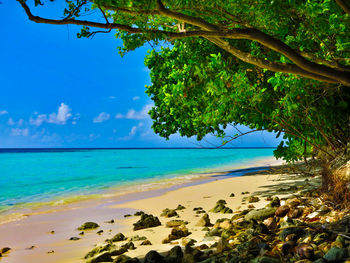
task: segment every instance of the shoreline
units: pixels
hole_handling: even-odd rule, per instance
[[[146,197],[148,192],[156,192],[153,194],[159,194],[163,191],[167,191],[174,187],[176,188],[199,183],[206,183],[212,180],[213,176],[219,177],[226,176],[230,176],[230,174],[242,171],[244,174],[244,170],[258,168],[262,169],[271,166],[279,165],[283,161],[277,160],[273,157],[263,158],[258,157],[248,161],[244,161],[244,165],[235,165],[231,166],[227,165],[209,169],[205,172],[185,174],[173,177],[156,179],[155,178],[131,182],[127,185],[113,186],[98,193],[90,194],[82,194],[76,193],[65,196],[52,197],[51,200],[45,201],[22,204],[22,207],[15,207],[11,209],[0,212],[0,226],[11,222],[21,220],[29,215],[48,212],[54,208],[57,209],[64,208],[66,206],[98,200],[106,200],[112,198],[119,198],[124,202],[130,201],[126,197],[131,196],[130,202],[135,198],[143,199],[142,194],[146,193]],[[140,195],[139,197],[135,197],[134,195]]]
[[[184,184],[174,185],[170,187],[131,193],[125,195],[85,201],[53,207],[49,210],[41,209],[19,220],[0,225],[0,247],[8,246],[13,248],[13,252],[7,257],[2,257],[2,262],[20,262],[24,258],[29,262],[66,262],[85,262],[82,258],[86,253],[93,248],[93,244],[99,243],[116,233],[121,232],[131,233],[130,226],[136,221],[136,217],[124,218],[124,214],[131,214],[140,209],[159,215],[160,210],[166,208],[159,201],[164,199],[167,203],[174,202],[179,203],[183,200],[185,206],[191,205],[185,199],[191,198],[193,189],[200,189],[201,195],[208,195],[213,185],[219,184],[226,188],[226,182],[237,182],[233,187],[239,187],[240,182],[250,189],[257,190],[257,181],[261,184],[267,180],[267,175],[232,176],[228,173],[212,174]],[[86,221],[97,221],[105,232],[98,236],[95,231],[89,232],[77,241],[69,241],[69,238],[75,236],[79,237],[76,228]],[[200,205],[209,210],[207,202],[214,202],[210,197],[201,199]],[[238,173],[252,172],[252,167],[247,170],[230,171]],[[168,249],[169,245],[162,245],[155,249],[164,250]],[[151,242],[159,245],[159,235]],[[105,224],[104,222],[115,219],[115,224]],[[146,229],[135,234],[149,233]],[[138,249],[137,253],[144,253],[142,249]],[[151,250],[147,245],[143,249]],[[56,253],[46,254],[52,250]],[[27,249],[34,245],[35,249]],[[55,231],[55,234],[50,234],[50,231]],[[178,194],[184,192],[188,194]],[[167,198],[170,194],[171,198]]]

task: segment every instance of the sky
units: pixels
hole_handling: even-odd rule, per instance
[[[145,93],[145,85],[151,85],[148,68],[144,64],[144,58],[149,47],[142,47],[121,58],[116,47],[122,43],[112,34],[98,34],[92,39],[78,39],[76,35],[80,27],[69,25],[62,26],[39,24],[29,21],[19,3],[13,0],[0,0],[0,56],[1,60],[0,67],[0,148],[51,147],[108,147],[112,148],[125,147],[204,147],[219,146],[221,141],[212,136],[206,136],[205,141],[199,142],[194,138],[184,138],[175,133],[168,141],[155,134],[151,128],[152,121],[147,113],[153,103]],[[229,145],[233,147],[274,147],[280,142],[275,139],[275,135],[264,132],[258,132],[239,138]],[[28,0],[33,13],[52,18],[61,18],[65,1],[60,0],[43,7],[34,8],[32,4],[34,0]],[[94,16],[99,21],[103,22],[102,17]],[[232,127],[227,132],[236,133]],[[247,130],[243,126],[239,129]]]

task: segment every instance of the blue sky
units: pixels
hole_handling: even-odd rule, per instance
[[[39,24],[29,21],[19,4],[12,0],[4,0],[0,5],[0,31],[1,39],[0,44],[1,56],[0,71],[1,85],[0,108],[0,147],[180,147],[211,146],[206,142],[199,143],[195,140],[173,135],[169,141],[154,134],[150,127],[152,122],[147,113],[152,103],[145,93],[145,85],[151,85],[148,70],[144,65],[144,57],[149,47],[141,48],[121,58],[118,54],[116,47],[122,43],[114,37],[114,33],[97,35],[92,39],[77,39],[76,34],[80,29],[75,26],[59,26]],[[260,132],[237,140],[229,146],[277,146],[274,135]],[[43,13],[44,8],[32,8],[32,12],[43,16],[60,18],[64,0],[47,4],[51,7]],[[217,145],[219,141],[209,135],[206,140]]]

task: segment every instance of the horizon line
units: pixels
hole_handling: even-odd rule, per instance
[[[26,149],[30,150],[34,150],[39,149],[37,150],[52,149],[59,149],[57,150],[64,149],[89,149],[94,150],[94,149],[98,150],[109,149],[257,149],[262,148],[260,149],[269,148],[277,148],[277,146],[256,147],[245,147],[241,146],[243,147],[11,147],[1,148],[0,146],[0,150],[26,150]]]

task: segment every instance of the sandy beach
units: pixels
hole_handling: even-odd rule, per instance
[[[82,257],[98,244],[120,232],[129,237],[137,235],[146,237],[153,245],[140,246],[141,241],[135,241],[136,250],[130,250],[125,254],[134,257],[142,257],[150,250],[167,251],[177,243],[181,244],[181,240],[177,240],[171,244],[162,244],[162,240],[170,233],[171,229],[166,227],[166,223],[172,219],[180,219],[189,222],[187,227],[192,234],[187,237],[197,240],[196,245],[213,243],[216,239],[208,240],[204,239],[205,231],[200,227],[195,226],[203,214],[196,214],[193,208],[202,207],[208,214],[212,224],[219,218],[231,218],[232,214],[213,213],[208,211],[213,208],[218,200],[222,199],[226,201],[228,207],[235,211],[240,211],[248,207],[249,203],[241,200],[255,194],[260,198],[259,202],[254,203],[255,208],[264,207],[267,203],[265,197],[279,195],[278,190],[283,187],[288,187],[304,180],[293,176],[280,174],[252,174],[236,177],[220,174],[204,178],[196,181],[170,188],[159,189],[116,197],[92,200],[60,206],[35,210],[31,214],[20,220],[0,225],[0,247],[11,247],[11,252],[2,258],[1,262],[5,263],[78,262],[87,262]],[[124,217],[125,213],[133,215],[138,210],[157,216],[161,222],[161,226],[136,231],[132,230],[133,224],[140,218],[136,216]],[[180,204],[186,208],[178,212],[178,218],[169,218],[161,217],[162,210],[166,208],[173,209]],[[86,221],[92,221],[97,223],[101,226],[94,230],[85,231],[84,235],[79,235],[78,227]],[[270,160],[270,165],[276,165],[280,162]],[[78,237],[80,240],[68,240],[72,237]],[[106,223],[113,218],[114,223]],[[242,192],[249,192],[249,194],[242,194]],[[96,233],[103,230],[101,234]]]

